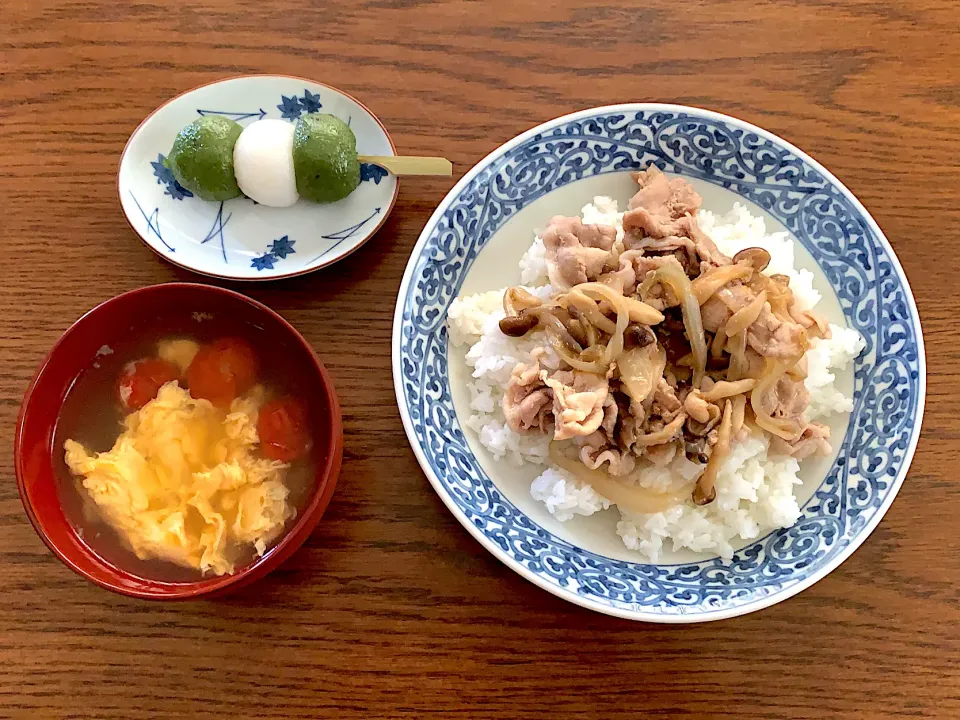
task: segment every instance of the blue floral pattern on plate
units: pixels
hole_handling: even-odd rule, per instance
[[[728,117],[672,106],[630,106],[630,111],[597,110],[554,121],[495,155],[453,191],[441,214],[427,226],[411,259],[401,292],[394,336],[394,372],[407,432],[436,488],[466,526],[509,564],[556,594],[601,611],[634,618],[676,622],[730,616],[756,609],[793,594],[823,576],[860,544],[889,505],[907,469],[919,431],[926,378],[918,316],[902,270],[880,230],[855,199],[813,161],[769,134]],[[848,324],[862,332],[868,344],[855,366],[855,407],[837,459],[793,527],[777,531],[737,552],[731,561],[716,559],[680,565],[657,565],[611,559],[572,545],[540,527],[503,496],[483,470],[468,445],[453,406],[447,364],[446,312],[479,252],[511,216],[545,194],[568,183],[597,174],[639,169],[653,163],[666,172],[685,174],[726,188],[772,213],[812,253],[836,293]]]
[[[262,256],[254,257],[251,261],[251,266],[259,271],[263,270],[274,269],[277,259],[285,259],[296,252],[294,246],[296,241],[290,240],[288,236],[284,235],[269,244],[266,252]]]
[[[281,111],[282,118],[290,120],[296,120],[304,113],[318,113],[323,106],[320,100],[319,93],[311,93],[308,89],[304,89],[303,96],[293,96],[289,97],[281,96],[281,103],[277,105],[277,109]]]
[[[377,185],[389,174],[387,170],[377,165],[369,163],[361,163],[360,169],[361,171],[360,176],[361,182],[370,181]]]
[[[153,169],[153,174],[157,179],[159,184],[166,185],[165,194],[170,196],[175,200],[183,200],[184,198],[193,197],[193,193],[180,185],[167,165],[166,158],[163,154],[157,154],[157,161],[151,161],[150,165]]]

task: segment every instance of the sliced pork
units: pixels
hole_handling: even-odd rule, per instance
[[[597,279],[611,264],[615,266],[611,253],[616,237],[616,228],[605,225],[584,225],[578,217],[555,216],[550,222],[543,236],[549,278],[552,286],[565,291],[575,285]]]
[[[589,435],[577,439],[577,443],[580,447],[579,454],[580,459],[586,467],[595,470],[605,466],[611,476],[624,476],[630,474],[637,466],[637,457],[628,450],[621,449],[610,441],[609,436],[604,432],[599,430]]]
[[[799,438],[793,441],[787,441],[775,436],[771,437],[770,451],[774,454],[787,455],[799,460],[815,455],[820,456],[829,456],[832,451],[829,441],[830,433],[830,428],[819,423],[811,423],[804,428]]]
[[[554,440],[563,440],[591,434],[600,427],[604,417],[604,406],[609,390],[607,378],[601,375],[578,371],[558,371],[551,377],[545,377],[545,383],[554,393],[553,411],[555,423]]]
[[[536,429],[546,433],[552,422],[551,410],[553,399],[552,393],[543,381],[541,374],[547,372],[541,365],[540,360],[546,351],[534,351],[534,362],[528,364],[520,363],[514,368],[503,399],[502,406],[508,427],[517,432],[524,432]]]
[[[756,321],[747,328],[747,344],[763,357],[777,359],[797,359],[803,355],[807,346],[807,335],[803,326],[797,323],[782,320],[776,316],[766,303]],[[704,329],[714,333],[736,312],[746,307],[757,299],[757,295],[748,287],[742,284],[731,284],[720,289],[701,306],[701,313]]]
[[[680,178],[669,179],[654,167],[635,175],[641,190],[630,200],[629,210],[623,215],[624,245],[627,250],[643,250],[648,254],[675,254],[690,276],[694,277],[701,272],[703,262],[711,266],[727,265],[732,261],[719,251],[711,239],[701,231],[693,215],[700,209],[701,199],[688,182]]]
[[[645,170],[635,173],[634,178],[640,188],[628,203],[628,210],[645,209],[667,218],[676,218],[695,213],[700,209],[701,198],[687,181],[681,178],[670,179],[655,166],[651,166]]]

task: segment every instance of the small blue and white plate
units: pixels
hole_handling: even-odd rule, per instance
[[[395,148],[383,124],[360,102],[337,89],[309,80],[286,76],[256,75],[219,81],[191,90],[165,103],[144,120],[129,139],[120,161],[118,184],[121,203],[127,219],[149,248],[174,264],[208,276],[239,280],[272,280],[306,273],[326,266],[353,252],[371,237],[387,219],[399,192],[396,178],[377,166],[362,164],[360,185],[349,197],[332,204],[317,204],[302,199],[290,208],[268,208],[243,197],[222,202],[201,200],[179,185],[163,162],[180,130],[201,115],[218,114],[244,125],[266,117],[295,122],[301,115],[320,112],[333,114],[348,123],[356,136],[358,152],[363,155],[396,155]]]
[[[593,610],[637,620],[679,623],[721,619],[757,610],[790,597],[830,573],[864,541],[889,508],[908,470],[919,436],[925,393],[925,359],[919,318],[907,280],[886,238],[860,202],[828,171],[802,151],[762,129],[720,114],[675,105],[627,104],[587,110],[553,120],[512,139],[476,165],[445,198],[424,229],[410,259],[399,293],[393,332],[393,374],[402,420],[415,453],[432,485],[454,515],[484,547],[519,574],[560,597]],[[449,351],[445,322],[448,306],[457,295],[493,290],[519,282],[518,259],[552,215],[573,213],[600,194],[625,202],[637,189],[628,172],[651,164],[689,179],[701,195],[705,209],[726,213],[737,200],[765,219],[768,231],[787,230],[796,238],[797,264],[812,271],[828,320],[856,328],[866,338],[866,348],[837,386],[854,397],[854,411],[833,421],[836,456],[803,462],[797,494],[803,510],[798,523],[755,541],[743,541],[731,561],[691,552],[671,554],[653,565],[624,547],[615,534],[616,511],[559,523],[528,492],[538,468],[518,469],[494,460],[460,420],[469,415],[468,371],[461,350]]]

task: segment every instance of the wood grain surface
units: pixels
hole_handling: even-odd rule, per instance
[[[815,718],[960,717],[960,543],[958,535],[960,424],[957,417],[960,209],[960,4],[955,0],[676,0],[409,1],[192,0],[188,2],[3,0],[0,4],[0,302],[0,588],[0,715],[36,718],[279,717],[643,717]],[[622,101],[675,101],[725,112],[763,126],[811,152],[860,197],[890,238],[912,283],[925,329],[929,375],[925,430],[911,471],[892,509],[864,546],[825,580],[784,604],[738,619],[683,628],[640,624],[588,612],[549,595],[503,567],[464,531],[433,493],[409,448],[396,407],[390,367],[391,322],[400,277],[419,231],[452,183],[435,179],[405,181],[389,222],[368,245],[336,266],[299,279],[238,287],[282,313],[316,346],[336,381],[344,410],[346,457],[337,492],[321,525],[302,550],[269,578],[225,600],[168,605],[134,601],[100,590],[67,570],[41,543],[23,513],[13,476],[12,435],[19,403],[36,366],[57,337],[82,313],[102,300],[140,285],[199,278],[165,263],[143,246],[122,217],[114,182],[119,155],[130,132],[159,103],[195,85],[242,73],[286,73],[314,78],[353,93],[380,115],[402,153],[448,156],[460,176],[498,144],[540,122],[576,109]]]

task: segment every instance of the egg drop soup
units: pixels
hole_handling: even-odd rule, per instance
[[[94,363],[75,380],[61,409],[54,436],[54,456],[59,496],[66,516],[88,547],[105,561],[138,576],[162,582],[184,582],[236,572],[270,550],[296,520],[314,489],[317,449],[311,440],[314,427],[305,400],[312,393],[306,369],[284,361],[303,354],[254,326],[196,312],[177,325],[130,328],[131,341],[102,347]]]

